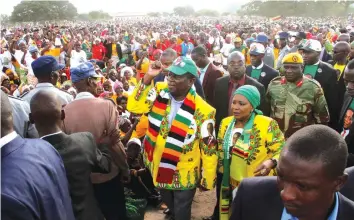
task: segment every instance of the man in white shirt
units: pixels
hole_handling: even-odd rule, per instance
[[[225,43],[224,43],[222,48],[221,48],[220,52],[223,56],[223,66],[227,66],[227,59],[229,55],[231,50],[235,48],[234,47],[233,43],[230,42],[232,42],[232,38],[231,35],[227,35],[225,39]]]
[[[74,99],[71,94],[61,90],[55,87],[59,77],[59,73],[57,71],[64,68],[64,65],[59,64],[53,56],[43,56],[33,61],[31,66],[33,70],[34,74],[38,78],[38,83],[34,89],[22,95],[21,98],[29,103],[34,94],[41,90],[46,90],[49,92],[53,92],[57,94],[61,100],[63,107]]]
[[[81,46],[80,42],[76,42],[74,45],[74,49],[76,50],[72,50],[70,56],[71,57],[70,61],[70,65],[71,69],[73,67],[79,66],[78,65],[87,61],[87,57],[86,53],[82,50],[81,51]]]

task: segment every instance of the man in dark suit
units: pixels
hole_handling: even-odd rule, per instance
[[[209,60],[208,56],[207,51],[204,47],[200,46],[194,48],[191,54],[191,57],[196,64],[200,71],[200,76],[199,78],[202,84],[203,89],[205,96],[205,100],[209,103],[207,104],[213,105],[214,101],[214,96],[215,84],[217,79],[223,76],[223,73]]]
[[[67,175],[74,213],[76,220],[98,220],[103,219],[94,196],[93,187],[90,178],[91,172],[104,173],[109,173],[111,169],[111,157],[108,149],[103,149],[106,146],[100,146],[103,151],[102,153],[96,146],[96,143],[92,134],[88,132],[75,133],[70,135],[65,134],[61,130],[62,121],[65,117],[65,114],[56,95],[51,93],[47,93],[40,91],[33,96],[30,105],[31,110],[30,117],[31,122],[35,124],[41,138],[47,141],[57,149],[63,159]],[[111,150],[114,154],[114,149]]]
[[[72,209],[68,183],[62,159],[57,151],[48,142],[38,139],[24,139],[14,131],[12,107],[6,94],[1,91],[1,137],[0,141],[1,155],[1,219],[6,220],[18,219],[19,220],[33,220],[37,219],[46,220],[74,220],[75,218]]]
[[[252,65],[247,66],[246,69],[246,74],[251,77],[255,79],[259,82],[264,86],[266,91],[267,91],[270,81],[276,77],[279,76],[279,72],[276,70],[270,67],[263,62],[263,60],[265,53],[265,49],[263,45],[259,43],[252,43],[250,47],[250,55],[251,63]]]
[[[352,219],[354,215],[354,203],[339,192],[341,188],[347,180],[348,176],[344,171],[346,166],[347,148],[346,144],[342,137],[332,129],[323,125],[310,125],[296,132],[288,139],[286,144],[281,153],[277,167],[277,171],[278,177],[260,177],[244,179],[238,187],[232,207],[232,214],[230,220],[256,220],[260,219],[264,220],[285,219],[314,219],[347,220]]]
[[[354,201],[354,167],[350,167],[346,169],[345,172],[346,173],[348,174],[348,179],[346,183],[344,185],[340,191],[343,195],[352,201]]]
[[[123,56],[121,47],[119,43],[115,43],[113,37],[109,37],[103,44],[106,49],[106,55],[105,59],[108,60],[112,58],[112,54],[114,57],[114,55],[118,57],[120,61],[122,59],[122,55]],[[116,51],[113,51],[114,50]]]
[[[344,71],[346,68],[348,61],[348,57],[351,51],[351,46],[346,42],[340,42],[336,43],[333,49],[333,60],[329,61],[329,62],[337,72],[337,81],[338,101],[339,103],[343,103],[344,99],[344,95],[346,91],[346,87],[343,76],[344,76]],[[340,106],[338,106],[339,108],[339,112],[340,110]]]
[[[354,95],[354,59],[348,63],[344,72],[343,77],[347,84],[347,91],[344,95],[343,105],[340,112],[339,121],[338,125],[337,130],[344,138],[347,144],[349,154],[347,163],[347,167],[354,166],[354,126],[353,122],[354,114],[354,103],[353,99]]]
[[[328,64],[320,61],[319,56],[322,49],[321,45],[319,41],[310,39],[305,42],[299,50],[303,50],[302,56],[305,64],[303,74],[309,78],[314,79],[319,82],[323,90],[325,98],[327,103],[330,116],[330,122],[327,124],[332,128],[336,128],[338,120],[340,108],[343,99],[339,97],[337,81],[337,73],[335,69]]]
[[[264,103],[265,90],[263,85],[258,82],[254,79],[246,75],[245,57],[241,52],[235,51],[230,54],[227,61],[229,75],[224,76],[218,79],[217,80],[215,86],[215,97],[213,107],[217,109],[216,114],[216,122],[215,124],[216,132],[218,132],[221,120],[231,115],[232,115],[231,109],[231,105],[232,95],[238,87],[245,85],[252,85],[256,87],[260,93],[262,102]],[[216,191],[217,195],[217,202],[212,216],[206,217],[205,216],[204,220],[219,220],[219,206],[220,190],[222,179],[222,174],[217,173],[217,187]]]
[[[172,65],[173,61],[177,58],[177,52],[171,48],[169,48],[164,51],[163,52],[160,59],[162,70],[153,80],[155,84],[158,82],[167,82],[167,75],[169,71],[168,72],[167,68]],[[205,97],[201,83],[198,77],[195,82],[194,84],[197,94],[203,98],[204,100],[205,98]]]

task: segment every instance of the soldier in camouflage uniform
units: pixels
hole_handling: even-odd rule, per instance
[[[303,60],[300,54],[296,53],[290,53],[284,57],[282,61],[285,72],[285,76],[280,76],[275,78],[270,82],[266,96],[267,105],[270,106],[270,116],[277,121],[286,138],[290,137],[296,131],[308,125],[315,124],[327,124],[329,120],[329,114],[327,104],[321,87],[317,81],[303,77]]]

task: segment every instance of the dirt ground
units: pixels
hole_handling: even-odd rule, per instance
[[[202,220],[203,217],[211,215],[214,209],[215,204],[216,200],[216,195],[215,190],[210,191],[206,192],[199,192],[199,190],[197,190],[196,194],[193,201],[192,208],[192,220]],[[163,210],[154,209],[150,209],[146,212],[144,220],[164,220],[165,215],[163,214]]]

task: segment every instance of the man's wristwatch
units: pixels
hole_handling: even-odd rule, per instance
[[[276,159],[272,158],[270,160],[272,161],[274,165],[273,168],[274,170],[276,168],[278,163]]]

